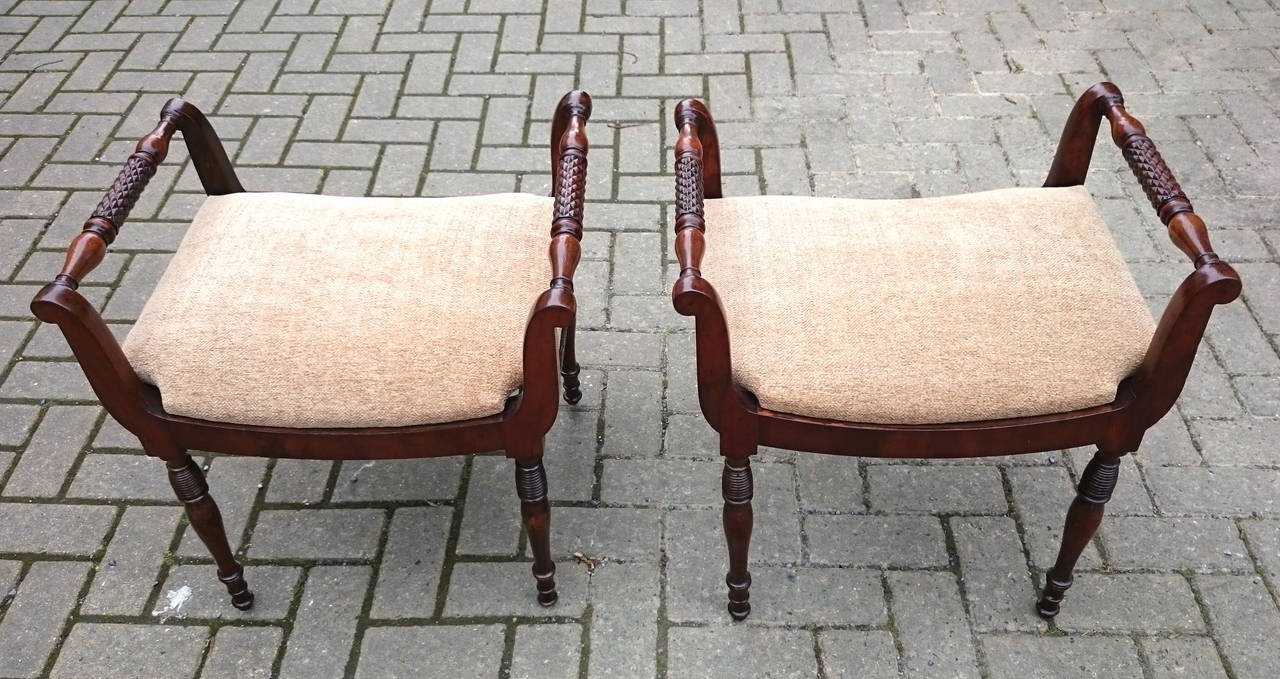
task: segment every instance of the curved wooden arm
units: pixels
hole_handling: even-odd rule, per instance
[[[580,259],[585,199],[588,141],[585,128],[591,113],[591,97],[583,91],[571,91],[560,100],[553,118],[551,143],[553,212],[549,253],[553,272],[549,289],[543,292],[533,306],[525,332],[523,351],[524,380],[521,392],[510,408],[511,415],[503,420],[510,440],[514,441],[531,435],[542,436],[554,423],[558,408],[559,381],[556,328],[571,331],[575,324],[576,302],[573,291],[573,277]]]
[[[1099,126],[1103,116],[1109,120],[1111,135],[1148,199],[1167,228],[1172,242],[1190,258],[1196,268],[1219,261],[1212,248],[1204,222],[1195,214],[1191,203],[1139,120],[1126,111],[1121,91],[1113,83],[1101,82],[1090,87],[1078,100],[1067,121],[1050,171],[1044,185],[1049,187],[1081,185],[1085,180]]]
[[[713,286],[702,276],[700,268],[705,249],[705,231],[704,200],[722,197],[720,178],[718,137],[713,118],[704,104],[696,99],[685,99],[676,105],[674,115],[678,136],[675,145],[676,196],[675,249],[681,272],[672,289],[673,304],[678,313],[696,318],[696,359],[700,406],[708,423],[719,431],[723,419],[745,412],[732,383],[728,331],[723,307]]]
[[[1237,272],[1214,253],[1205,226],[1138,119],[1127,112],[1121,92],[1113,83],[1103,82],[1090,87],[1079,99],[1068,118],[1045,186],[1083,185],[1102,118],[1108,119],[1111,136],[1162,222],[1167,226],[1172,242],[1192,260],[1195,270],[1179,286],[1162,315],[1145,357],[1129,383],[1135,398],[1128,416],[1120,419],[1112,444],[1117,449],[1134,450],[1144,430],[1160,419],[1172,407],[1181,392],[1214,306],[1232,302],[1240,295],[1241,283]]]
[[[76,290],[81,280],[103,260],[108,245],[112,243],[159,165],[166,157],[173,134],[181,130],[206,193],[217,194],[243,191],[210,124],[196,107],[177,98],[169,100],[162,110],[157,126],[141,139],[116,179],[69,247],[62,271],[36,294],[31,304],[34,315],[43,322],[58,324],[99,400],[120,423],[145,441],[157,442],[166,434],[147,413],[144,401],[148,391],[127,360],[117,340],[94,307]]]

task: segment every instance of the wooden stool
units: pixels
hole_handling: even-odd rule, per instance
[[[1079,555],[1092,538],[1117,480],[1120,457],[1137,449],[1145,432],[1171,408],[1182,389],[1213,307],[1236,299],[1242,287],[1237,273],[1213,252],[1203,223],[1114,85],[1100,82],[1082,95],[1069,117],[1045,185],[942,198],[873,201],[786,197],[722,198],[717,131],[706,107],[689,99],[676,105],[676,251],[681,270],[672,292],[676,311],[696,319],[697,376],[701,411],[719,436],[723,467],[724,526],[729,549],[728,610],[736,621],[749,615],[748,548],[752,530],[752,476],[748,458],[762,445],[809,452],[857,456],[942,458],[1021,454],[1095,444],[1099,449],[1082,474],[1056,563],[1049,571],[1037,609],[1044,618],[1056,616]],[[1174,241],[1194,264],[1156,324],[1083,184],[1100,124],[1105,116],[1115,141]]]
[[[591,99],[585,92],[571,92],[560,100],[551,125],[552,197],[508,194],[459,198],[351,198],[244,192],[211,125],[195,106],[175,98],[166,104],[157,127],[144,138],[69,250],[62,272],[36,295],[31,308],[40,321],[58,324],[105,409],[140,440],[147,454],[164,460],[172,487],[213,558],[235,608],[248,609],[254,603],[200,468],[186,452],[191,449],[238,455],[337,460],[432,457],[503,450],[513,459],[523,522],[532,544],[538,603],[551,606],[557,597],[549,539],[549,508],[543,459],[543,438],[557,417],[560,366],[565,400],[574,404],[581,396],[574,348],[575,304],[572,280],[580,255]],[[77,286],[97,266],[166,153],[174,131],[181,131],[208,198],[122,347]],[[551,224],[549,271],[545,226]]]

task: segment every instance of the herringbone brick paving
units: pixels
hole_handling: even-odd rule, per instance
[[[862,0],[393,0],[0,0],[0,565],[0,676],[248,677],[252,676],[651,677],[1274,677],[1280,675],[1280,257],[1280,14],[1274,0]],[[1123,466],[1121,486],[1058,621],[1046,625],[1031,608],[1087,451],[921,465],[764,452],[758,465],[753,618],[733,626],[725,614],[715,439],[697,412],[689,324],[670,310],[670,106],[681,96],[704,96],[722,124],[726,191],[897,198],[1041,183],[1073,97],[1101,78],[1118,82],[1210,226],[1218,250],[1242,272],[1245,299],[1218,311],[1180,404]],[[545,148],[554,101],[575,86],[595,96],[585,257],[578,279],[584,402],[563,411],[547,445],[562,600],[550,610],[536,608],[508,461],[499,457],[345,464],[210,457],[209,477],[259,600],[251,614],[231,609],[155,462],[98,405],[56,329],[38,325],[25,305],[60,266],[63,250],[167,97],[180,93],[210,113],[249,189],[365,195],[431,195],[549,189]],[[201,200],[198,180],[177,144],[104,262],[82,289],[123,336]],[[1101,145],[1088,181],[1155,311],[1190,268],[1169,242],[1113,147]],[[573,553],[599,561],[591,572]]]

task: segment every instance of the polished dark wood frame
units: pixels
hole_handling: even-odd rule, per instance
[[[551,124],[551,159],[554,205],[549,249],[551,277],[549,287],[532,303],[523,343],[523,384],[499,414],[465,421],[406,427],[302,429],[222,423],[173,415],[165,411],[157,388],[140,380],[110,330],[92,304],[77,291],[80,281],[103,260],[107,249],[167,153],[172,135],[180,130],[206,195],[222,195],[244,191],[212,126],[194,105],[176,98],[167,102],[153,131],[141,139],[116,180],[70,246],[61,273],[37,293],[30,307],[39,320],[59,326],[101,403],[117,421],[138,437],[147,454],[165,461],[173,491],[185,507],[188,519],[211,553],[235,608],[250,609],[254,600],[226,537],[223,523],[201,469],[186,452],[190,449],[235,455],[336,460],[434,457],[504,450],[514,461],[523,522],[533,551],[538,603],[551,606],[557,597],[549,539],[550,522],[545,469],[542,462],[544,438],[557,417],[559,392],[558,365],[566,402],[576,403],[581,396],[574,343],[576,306],[572,279],[580,259],[588,145],[585,127],[591,112],[591,99],[585,92],[573,91],[561,98]],[[458,300],[457,313],[474,313],[467,300]]]
[[[1067,121],[1045,187],[1083,185],[1102,118],[1108,119],[1111,135],[1178,248],[1192,260],[1193,270],[1175,291],[1159,321],[1142,364],[1119,385],[1113,403],[1059,414],[947,424],[901,425],[833,421],[760,408],[755,396],[733,380],[725,312],[713,286],[699,271],[705,247],[704,199],[722,198],[718,139],[713,119],[701,101],[683,100],[674,108],[678,137],[675,145],[676,195],[675,249],[681,270],[671,293],[677,312],[695,318],[697,375],[700,407],[707,421],[719,434],[723,468],[723,519],[729,551],[728,611],[736,621],[750,614],[748,556],[752,525],[753,483],[749,460],[760,445],[816,453],[891,458],[956,458],[1030,453],[1093,445],[1099,449],[1082,473],[1076,498],[1068,510],[1062,544],[1054,566],[1047,572],[1037,611],[1048,619],[1057,614],[1080,553],[1093,537],[1116,482],[1121,456],[1137,450],[1146,430],[1170,410],[1182,390],[1213,307],[1236,300],[1242,287],[1237,273],[1213,252],[1205,226],[1137,119],[1127,112],[1118,87],[1104,82],[1090,87],[1077,101]]]

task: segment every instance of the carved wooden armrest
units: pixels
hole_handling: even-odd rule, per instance
[[[591,97],[585,92],[576,90],[566,94],[558,104],[552,126],[551,152],[552,156],[552,195],[554,202],[550,254],[552,266],[551,288],[572,292],[574,274],[580,259],[587,172],[588,141],[585,127],[591,113]]]
[[[673,301],[677,310],[684,315],[694,315],[704,299],[714,296],[714,292],[702,277],[700,268],[705,246],[704,199],[721,197],[718,139],[714,123],[703,102],[687,98],[676,105],[674,118],[679,133],[675,146],[676,196],[675,251],[680,267],[680,274],[673,290]]]
[[[163,108],[157,126],[139,141],[134,152],[126,161],[116,179],[69,247],[63,269],[55,278],[53,284],[76,288],[84,277],[101,263],[109,245],[113,242],[145,188],[167,155],[173,133],[181,129],[207,194],[215,195],[243,191],[217,138],[207,120],[196,107],[178,98],[169,100]]]
[[[1190,258],[1196,268],[1221,261],[1213,251],[1204,222],[1194,211],[1191,203],[1139,120],[1127,112],[1121,92],[1113,83],[1103,82],[1090,87],[1078,100],[1068,119],[1045,186],[1066,186],[1083,184],[1088,168],[1099,125],[1103,116],[1109,121],[1111,135],[1151,204],[1166,227],[1174,244]]]

